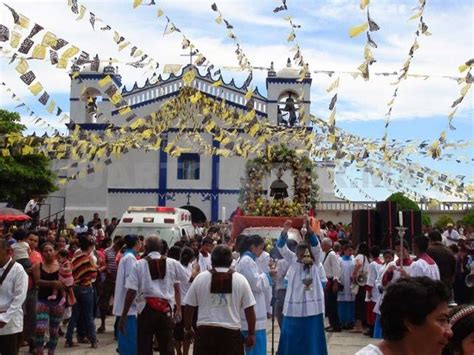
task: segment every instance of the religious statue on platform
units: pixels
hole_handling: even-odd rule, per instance
[[[280,178],[283,176],[283,172],[281,168],[280,167],[277,173],[277,180],[273,181],[270,187],[270,196],[277,200],[280,199],[284,199],[288,197],[289,196],[287,191],[288,187],[288,185]]]

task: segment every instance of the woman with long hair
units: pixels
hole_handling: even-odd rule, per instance
[[[35,283],[38,287],[38,296],[36,308],[36,327],[34,336],[35,350],[35,355],[43,354],[44,342],[44,336],[49,324],[49,340],[47,345],[48,351],[48,355],[54,354],[58,342],[59,334],[59,327],[65,308],[64,304],[60,304],[60,299],[59,297],[54,300],[47,299],[53,294],[53,290],[64,291],[65,285],[59,279],[59,264],[55,257],[54,245],[46,241],[41,247],[41,254],[43,259],[42,263],[34,265],[33,270],[33,275]]]

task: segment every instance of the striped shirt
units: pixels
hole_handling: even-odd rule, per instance
[[[90,286],[97,277],[97,268],[92,264],[90,259],[90,255],[82,253],[73,258],[72,263],[72,271],[74,279],[74,284],[77,286]]]
[[[117,254],[113,246],[109,247],[104,252],[106,260],[107,275],[107,279],[115,281],[116,279],[118,267],[116,260],[116,254]]]

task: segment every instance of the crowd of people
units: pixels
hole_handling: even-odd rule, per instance
[[[0,232],[0,355],[17,354],[20,347],[27,346],[33,354],[54,354],[60,337],[65,336],[64,346],[70,348],[82,343],[99,348],[98,333],[113,331],[119,354],[153,354],[154,349],[163,354],[189,354],[192,343],[194,354],[267,354],[267,320],[274,315],[281,330],[276,350],[279,355],[302,354],[327,354],[326,332],[350,331],[365,334],[382,341],[361,350],[358,354],[471,354],[474,340],[474,319],[473,290],[464,282],[471,269],[474,252],[466,235],[449,224],[444,232],[433,230],[414,238],[411,246],[405,241],[395,241],[393,251],[365,244],[352,245],[350,230],[340,224],[322,223],[320,232],[313,231],[307,221],[302,231],[303,243],[287,237],[292,221],[285,222],[278,240],[271,246],[259,235],[241,235],[232,241],[219,226],[196,227],[196,234],[169,245],[157,235],[116,235],[111,239],[118,219],[102,220],[96,213],[88,223],[80,215],[68,225],[61,221],[47,225],[39,224],[29,228],[11,227]],[[106,329],[106,319],[115,316],[114,329]]]

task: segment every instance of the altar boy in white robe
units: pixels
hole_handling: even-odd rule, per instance
[[[433,280],[440,280],[440,274],[438,266],[435,262],[427,253],[428,248],[429,244],[429,239],[423,235],[419,235],[414,238],[413,243],[413,249],[414,253],[417,257],[411,268],[410,273],[410,277],[418,277],[425,276],[430,278]]]
[[[271,288],[272,280],[270,273],[276,274],[276,271],[270,271],[267,273],[261,272],[259,267],[256,262],[256,259],[261,256],[265,245],[263,238],[257,235],[252,235],[243,238],[239,244],[240,258],[235,266],[235,271],[243,275],[247,280],[249,284],[256,302],[255,308],[256,320],[255,346],[250,349],[246,348],[245,351],[247,355],[267,355],[266,326],[267,315],[266,298],[267,290]],[[241,310],[241,329],[245,339],[248,335],[248,326],[246,316],[244,310]]]
[[[290,266],[287,273],[288,285],[284,304],[283,315],[284,315],[278,350],[279,355],[303,354],[308,355],[327,355],[327,349],[324,328],[324,295],[319,273],[319,265],[322,260],[322,252],[319,241],[315,234],[311,229],[307,216],[304,221],[309,235],[307,242],[298,244],[295,255],[286,245],[289,230],[292,224],[291,220],[287,220],[277,244],[280,253]]]

